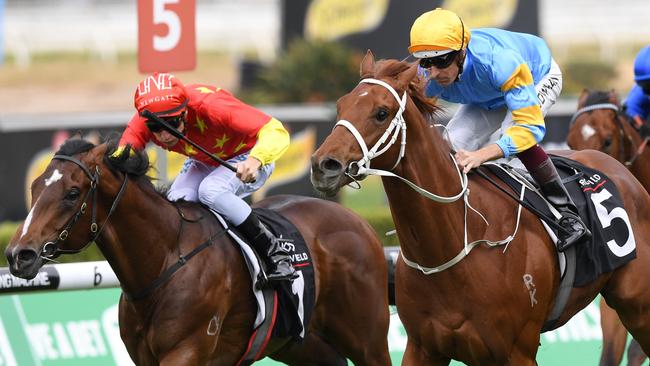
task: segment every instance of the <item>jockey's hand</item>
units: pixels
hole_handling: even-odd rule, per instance
[[[235,165],[237,170],[236,175],[242,182],[247,183],[251,183],[256,181],[258,171],[262,164],[259,160],[249,155],[246,160]]]
[[[471,169],[479,166],[484,162],[503,157],[503,153],[500,147],[495,144],[490,144],[476,151],[458,150],[455,155],[458,164],[464,173],[468,173]]]

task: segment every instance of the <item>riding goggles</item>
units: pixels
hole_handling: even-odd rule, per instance
[[[149,119],[145,122],[147,127],[152,133],[156,133],[160,132],[165,128],[162,124],[154,120],[149,120]],[[183,114],[172,118],[162,118],[167,124],[176,129],[178,128],[183,120]]]
[[[460,51],[456,50],[440,56],[425,58],[420,59],[419,63],[420,67],[426,69],[430,69],[431,67],[435,67],[438,69],[444,69],[450,66],[455,59],[459,52]]]

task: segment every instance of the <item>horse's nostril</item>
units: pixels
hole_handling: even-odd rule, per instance
[[[18,263],[23,264],[33,263],[36,259],[38,255],[35,250],[29,249],[24,249],[20,250],[16,258]]]
[[[321,161],[320,166],[321,170],[325,172],[335,172],[337,173],[342,171],[343,169],[343,165],[335,159],[328,158]]]

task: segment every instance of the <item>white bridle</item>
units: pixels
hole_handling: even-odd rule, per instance
[[[371,78],[366,78],[359,82],[364,83],[380,85],[389,90],[399,104],[399,108],[395,116],[382,136],[372,148],[368,148],[363,138],[356,128],[348,120],[340,120],[336,123],[335,127],[340,125],[348,129],[356,139],[364,155],[360,160],[350,163],[345,173],[352,178],[361,175],[373,175],[394,177],[400,179],[420,194],[431,200],[442,203],[451,203],[463,198],[465,206],[464,213],[464,247],[455,257],[436,267],[426,267],[406,258],[400,250],[400,254],[404,262],[410,267],[418,270],[427,275],[441,272],[455,265],[468,255],[473,248],[480,244],[486,244],[491,247],[506,245],[513,240],[518,230],[522,206],[518,205],[516,225],[513,234],[499,241],[481,239],[468,243],[467,212],[468,208],[475,212],[488,224],[486,218],[469,204],[468,176],[460,170],[453,154],[450,155],[459,177],[461,184],[461,191],[453,196],[440,196],[432,193],[420,187],[407,179],[388,171],[370,168],[370,161],[386,151],[396,142],[398,135],[402,134],[400,150],[397,160],[391,170],[397,166],[405,154],[406,138],[406,124],[403,116],[406,106],[407,96],[406,91],[401,99],[393,87],[384,81]],[[519,199],[523,199],[525,188],[523,184]],[[350,172],[354,164],[358,169],[356,173]],[[390,136],[390,140],[384,147],[380,148]]]
[[[360,81],[360,83],[376,84],[384,87],[393,95],[399,104],[399,108],[395,116],[384,133],[371,149],[368,148],[362,136],[350,121],[344,120],[340,120],[336,123],[335,127],[340,125],[348,129],[356,139],[362,151],[363,155],[361,159],[350,163],[347,169],[346,174],[353,178],[361,175],[369,175],[388,176],[398,178],[407,184],[418,193],[434,201],[442,203],[449,203],[454,202],[461,198],[466,193],[468,184],[467,175],[461,172],[452,153],[450,154],[459,177],[461,184],[461,191],[457,194],[453,196],[440,196],[432,193],[420,187],[414,183],[389,171],[370,168],[370,161],[384,153],[396,142],[397,138],[401,131],[401,141],[400,152],[394,165],[390,170],[394,169],[405,155],[406,139],[406,133],[407,127],[403,115],[406,108],[407,95],[405,90],[403,97],[401,98],[392,86],[383,81],[371,78],[367,78]],[[354,174],[351,169],[356,164],[357,170]],[[386,144],[383,148],[381,147],[385,142]],[[386,141],[390,136],[390,141]]]
[[[403,117],[406,106],[407,95],[405,91],[401,99],[396,91],[390,85],[383,81],[371,78],[367,78],[360,81],[360,83],[376,84],[384,87],[390,91],[399,104],[399,108],[395,116],[382,136],[370,150],[357,129],[348,120],[339,120],[334,127],[341,125],[347,128],[354,136],[362,149],[363,157],[358,161],[350,163],[348,170],[350,173],[352,165],[356,165],[358,170],[352,175],[357,176],[366,174],[370,167],[370,160],[385,153],[396,141],[401,131],[401,141],[400,152],[395,163],[391,169],[396,167],[404,156],[406,143],[406,131],[407,127]],[[380,150],[381,145],[390,137],[390,141]]]

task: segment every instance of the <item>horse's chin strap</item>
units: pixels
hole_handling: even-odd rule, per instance
[[[467,175],[461,172],[454,158],[453,154],[450,154],[461,183],[461,191],[457,194],[453,196],[439,196],[424,189],[407,179],[388,171],[370,168],[370,161],[374,158],[384,153],[395,143],[401,130],[402,136],[400,150],[397,160],[391,169],[392,170],[397,166],[405,154],[406,140],[406,124],[403,115],[406,108],[407,95],[405,91],[401,99],[393,87],[384,81],[368,78],[359,82],[380,85],[387,89],[395,98],[400,106],[395,116],[384,133],[371,149],[368,148],[363,138],[353,124],[346,120],[341,120],[336,123],[335,127],[340,125],[348,129],[357,141],[363,153],[363,157],[358,161],[350,163],[345,173],[353,179],[358,176],[369,175],[374,175],[392,177],[400,179],[415,191],[431,200],[442,203],[448,203],[455,202],[469,192]],[[393,134],[389,142],[380,150],[381,145],[385,143],[391,133]],[[354,172],[355,165],[357,169]]]
[[[128,175],[125,174],[124,180],[118,193],[115,198],[106,218],[100,228],[97,224],[96,220],[97,198],[97,187],[99,183],[100,173],[98,165],[95,167],[94,174],[79,160],[73,157],[62,155],[55,155],[52,159],[64,160],[72,162],[81,168],[91,181],[89,189],[80,208],[66,225],[54,241],[45,243],[39,255],[43,259],[52,261],[52,259],[57,257],[61,254],[74,254],[82,251],[97,239],[111,216],[124,193],[128,180]],[[90,231],[92,235],[91,239],[80,249],[59,249],[59,243],[66,240],[72,227],[86,211],[87,206],[87,202],[92,194],[92,207]]]

